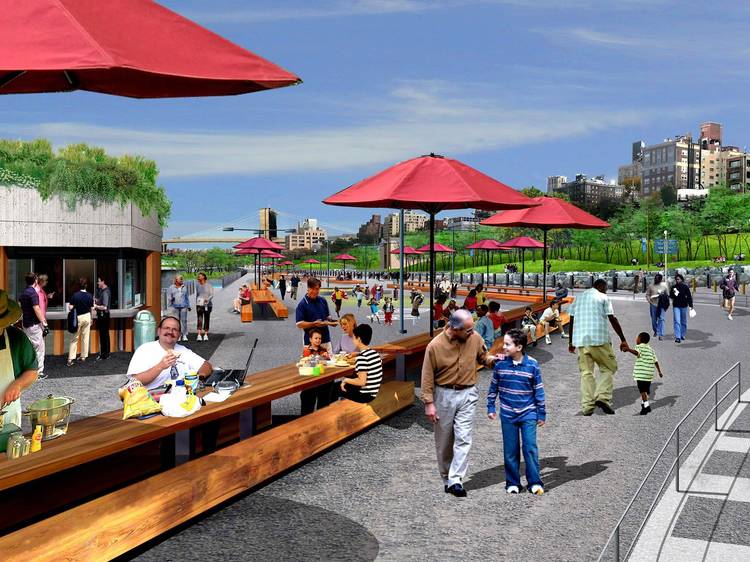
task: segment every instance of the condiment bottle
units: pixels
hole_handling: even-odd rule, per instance
[[[37,424],[33,433],[31,441],[31,447],[30,449],[32,453],[40,451],[42,447],[42,426]]]

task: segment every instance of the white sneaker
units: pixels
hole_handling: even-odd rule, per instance
[[[203,341],[207,341],[209,340],[208,335],[209,334],[204,334],[203,337]]]
[[[186,336],[182,336],[181,341],[188,341],[188,337],[185,335]]]
[[[728,317],[729,320],[733,320],[732,314],[729,314]]]
[[[563,332],[561,335],[562,338],[569,338],[569,335],[568,334]]]
[[[519,494],[520,491],[518,487],[516,486],[511,486],[506,489],[506,493],[509,494]]]
[[[203,341],[203,337],[202,334],[199,334],[196,339],[196,341]]]
[[[540,496],[544,494],[544,490],[542,486],[537,484],[535,484],[530,488],[530,492],[534,495]]]
[[[546,336],[545,340],[547,344],[551,344],[552,343],[550,337],[548,336]]]

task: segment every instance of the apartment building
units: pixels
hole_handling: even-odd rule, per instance
[[[614,182],[607,182],[603,176],[597,176],[590,178],[583,174],[577,174],[574,180],[567,182],[553,192],[558,193],[562,193],[566,194],[572,203],[590,208],[597,206],[605,199],[616,200],[622,199],[624,195],[624,187]]]

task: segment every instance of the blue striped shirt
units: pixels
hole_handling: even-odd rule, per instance
[[[545,394],[539,364],[534,358],[524,355],[522,361],[516,365],[509,356],[496,362],[487,397],[487,414],[496,413],[496,403],[499,395],[501,417],[506,421],[515,422],[530,420],[546,420]]]

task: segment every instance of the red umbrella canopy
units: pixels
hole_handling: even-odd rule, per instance
[[[310,258],[306,260],[302,263],[313,264],[319,264],[321,263],[317,260],[313,258]]]
[[[241,94],[296,84],[300,79],[282,68],[246,50],[151,0],[4,0],[0,27],[0,93],[29,93],[82,90],[139,98],[153,98]]]
[[[256,255],[260,253],[260,251],[259,250],[251,249],[241,249],[243,248],[235,250],[235,255]]]
[[[403,249],[403,254],[406,255],[423,255],[423,252],[416,249],[410,246],[405,246]],[[397,248],[390,251],[391,254],[398,254],[402,253],[400,248]]]
[[[515,248],[522,249],[535,249],[544,248],[544,244],[536,239],[529,237],[521,236],[523,237],[517,237],[507,241],[500,244],[499,243],[500,249],[511,249]]]
[[[336,261],[356,261],[357,258],[349,254],[343,253],[345,254],[340,254],[334,257],[335,262]]]
[[[471,244],[464,247],[467,249],[492,250],[499,250],[503,249],[498,241],[491,239],[483,239]]]
[[[287,260],[287,261],[282,262],[278,265],[285,266],[291,266],[295,264],[291,261]]]
[[[574,228],[578,229],[599,228],[608,228],[610,224],[582,210],[574,205],[559,198],[542,196],[533,199],[537,206],[518,210],[502,211],[485,220],[481,221],[481,225],[502,226],[525,226],[549,229],[560,228]]]
[[[454,253],[455,250],[439,243],[435,243],[432,250],[436,253]],[[422,252],[430,252],[430,244],[426,244],[417,249],[417,251]]]
[[[532,200],[514,189],[456,160],[432,154],[402,162],[357,183],[327,198],[323,202],[331,205],[365,207],[378,207],[406,209],[420,209],[430,213],[437,213],[443,210],[469,208],[494,210],[523,208],[535,204]]]
[[[271,250],[263,250],[260,252],[263,257],[274,259],[281,259],[285,258],[285,256],[281,254]]]
[[[262,250],[280,250],[284,249],[282,246],[266,238],[260,237],[254,237],[234,246],[235,249],[250,249],[259,251]]]

